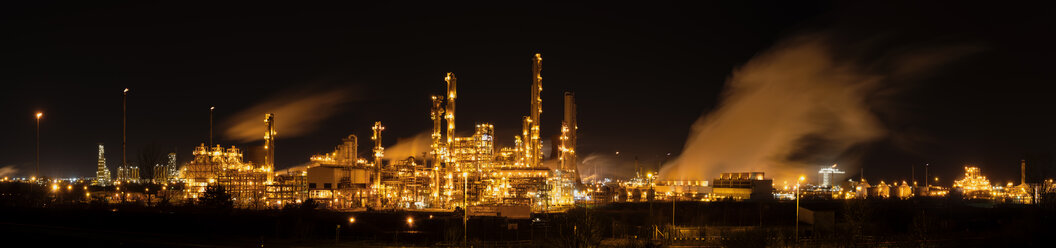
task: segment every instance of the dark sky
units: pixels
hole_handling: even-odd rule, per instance
[[[242,143],[222,135],[231,117],[253,106],[296,92],[347,90],[350,97],[312,131],[297,137],[281,137],[283,116],[278,116],[280,138],[277,155],[279,169],[304,163],[309,155],[329,151],[348,133],[361,134],[360,147],[369,147],[370,124],[380,119],[387,127],[386,146],[430,129],[428,96],[444,91],[443,74],[453,70],[459,78],[458,126],[467,135],[474,122],[494,122],[500,142],[511,143],[529,106],[530,58],[536,52],[544,54],[543,133],[547,138],[558,131],[563,90],[575,90],[579,102],[580,154],[611,154],[618,151],[654,164],[666,153],[680,154],[693,121],[719,105],[725,80],[734,69],[786,37],[806,32],[826,32],[851,46],[874,37],[883,37],[862,60],[884,56],[884,50],[924,43],[934,47],[968,45],[983,48],[946,66],[894,96],[894,103],[876,111],[893,136],[855,148],[869,178],[907,178],[911,166],[929,163],[941,178],[959,177],[963,164],[976,164],[999,182],[1016,178],[1019,159],[1030,158],[1038,176],[1053,176],[1054,104],[1052,90],[1054,16],[1050,8],[1021,5],[914,3],[861,4],[779,1],[682,4],[649,1],[626,5],[523,2],[518,5],[421,3],[320,5],[289,3],[278,5],[208,3],[74,4],[4,3],[0,19],[3,32],[0,83],[0,166],[16,166],[24,176],[34,167],[34,111],[46,112],[41,124],[41,173],[50,176],[93,176],[97,142],[106,143],[111,169],[121,160],[121,89],[130,87],[128,118],[129,160],[150,144],[166,150],[178,149],[181,162],[186,160],[192,147],[207,140],[209,106],[217,106],[217,143],[250,147],[260,142]]]

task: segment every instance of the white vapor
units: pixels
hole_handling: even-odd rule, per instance
[[[764,171],[768,177],[793,178],[802,174],[808,175],[819,165],[830,164],[856,146],[867,144],[887,136],[887,131],[871,109],[875,107],[871,100],[889,92],[891,81],[904,79],[921,73],[966,51],[932,51],[883,57],[878,61],[864,65],[844,54],[835,54],[825,35],[807,35],[788,40],[757,56],[735,71],[727,81],[721,105],[716,110],[703,116],[696,121],[680,157],[665,165],[660,174],[668,179],[710,180],[721,172]]]
[[[262,140],[264,135],[264,118],[266,113],[275,113],[276,138],[285,138],[294,137],[306,134],[314,130],[319,123],[338,113],[342,104],[349,101],[349,94],[342,90],[328,90],[330,91],[291,93],[259,103],[229,118],[225,123],[226,127],[225,138],[239,142],[248,142]]]

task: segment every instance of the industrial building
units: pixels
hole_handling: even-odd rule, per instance
[[[719,198],[730,198],[736,200],[768,200],[773,199],[773,184],[772,179],[766,179],[763,172],[741,172],[739,173],[721,173],[719,178],[714,179],[711,183],[714,197]]]
[[[129,163],[122,166],[118,167],[117,172],[117,176],[116,180],[121,182],[125,182],[138,183],[140,178],[140,170],[138,166],[134,166]]]
[[[105,151],[103,143],[98,143],[98,153],[97,170],[95,180],[93,181],[93,185],[107,186],[112,183],[111,178],[111,173],[106,164]]]

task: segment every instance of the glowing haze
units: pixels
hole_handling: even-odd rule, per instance
[[[663,167],[661,177],[674,180],[710,180],[722,172],[761,171],[776,179],[794,178],[803,175],[811,176],[818,166],[852,161],[839,161],[853,148],[885,137],[887,132],[874,113],[871,101],[890,89],[891,79],[900,80],[947,59],[953,54],[927,52],[902,56],[891,54],[865,65],[846,54],[835,54],[826,36],[812,35],[788,40],[757,56],[735,71],[727,81],[722,103],[717,109],[696,120],[681,156]]]
[[[420,159],[431,160],[431,156],[422,155],[431,152],[431,137],[429,132],[422,132],[410,138],[396,138],[397,142],[389,147],[385,147],[384,155],[386,160],[394,161],[406,159],[409,157],[414,157]],[[373,143],[370,143],[371,147],[373,147]]]
[[[259,103],[229,118],[225,123],[226,129],[224,138],[240,142],[247,142],[263,140],[264,136],[264,118],[266,113],[275,113],[276,138],[294,137],[306,134],[315,129],[319,123],[338,113],[341,104],[349,100],[348,91],[338,90],[332,90],[323,92],[316,92],[288,93],[284,96]]]

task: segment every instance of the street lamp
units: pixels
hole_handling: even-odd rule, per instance
[[[798,179],[796,189],[796,210],[795,231],[795,238],[794,240],[798,242],[799,230],[799,217],[800,195],[800,191],[801,183],[805,180],[805,176],[800,176]]]
[[[209,117],[209,123],[210,127],[209,132],[209,142],[211,148],[213,145],[213,112],[215,108],[215,106],[211,106],[210,108]]]
[[[40,132],[40,120],[42,117],[43,113],[41,112],[37,112],[35,116],[36,122],[36,166],[34,176],[35,177],[39,176],[40,158],[39,159],[40,151],[40,138],[39,140]]]
[[[127,93],[129,92],[129,88],[124,88],[122,98],[122,156],[121,167],[124,168],[127,164],[126,160],[127,146],[127,138],[126,134],[127,126]]]

